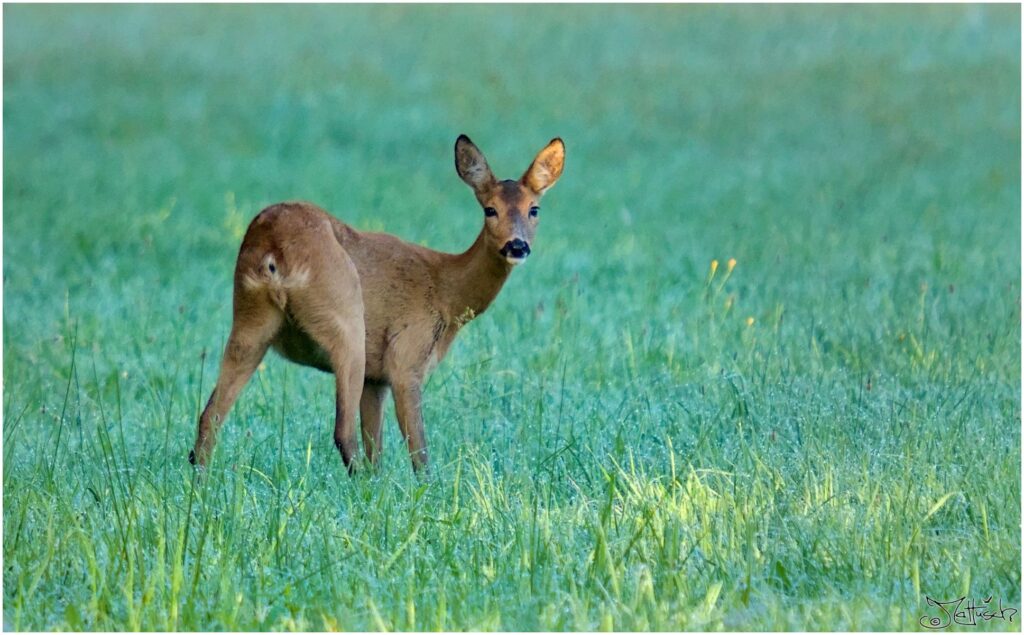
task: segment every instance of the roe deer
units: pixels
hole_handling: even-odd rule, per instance
[[[484,311],[496,297],[512,269],[528,257],[537,224],[540,197],[560,178],[564,163],[564,143],[556,137],[542,150],[519,180],[496,180],[480,150],[463,134],[455,141],[456,172],[473,190],[484,213],[483,227],[472,246],[462,254],[442,253],[402,241],[393,235],[357,231],[312,204],[300,202],[281,203],[265,208],[250,223],[242,242],[234,274],[233,322],[215,388],[201,416],[190,462],[207,463],[215,443],[218,428],[270,346],[288,360],[336,375],[335,443],[350,474],[358,449],[355,424],[358,401],[365,454],[372,465],[377,463],[381,446],[382,405],[389,386],[393,391],[398,422],[416,471],[427,466],[428,460],[421,410],[421,388],[429,372],[443,358],[461,327]]]

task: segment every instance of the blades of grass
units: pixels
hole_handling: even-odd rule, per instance
[[[78,325],[76,321],[71,339],[71,358],[68,371],[68,377],[63,401],[59,418],[59,424],[53,449],[52,459],[49,464],[48,469],[48,479],[52,484],[54,475],[55,467],[59,459],[62,436],[72,384],[75,374],[78,336]]]

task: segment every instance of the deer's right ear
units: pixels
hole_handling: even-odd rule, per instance
[[[458,137],[455,146],[455,163],[457,172],[461,179],[478,194],[489,188],[496,180],[483,154],[464,133]]]

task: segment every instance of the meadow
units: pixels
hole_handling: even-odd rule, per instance
[[[922,629],[921,618],[942,614],[925,599],[989,598],[1020,610],[1021,233],[1020,8],[1016,6],[8,6],[3,7],[3,620],[17,630],[611,630]],[[478,205],[453,170],[452,145],[460,132],[472,136],[500,178],[516,178],[552,136],[567,142],[566,174],[545,198],[533,256],[516,270],[493,306],[464,330],[423,391],[432,475],[414,477],[388,402],[381,468],[349,478],[332,443],[333,383],[330,376],[268,356],[223,427],[214,463],[202,478],[187,463],[199,410],[210,393],[230,324],[232,268],[244,227],[263,206],[285,199],[310,199],[350,224],[454,253],[471,245],[483,221]],[[1020,614],[979,624],[978,629],[1020,630]]]

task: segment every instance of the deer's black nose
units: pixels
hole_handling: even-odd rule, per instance
[[[517,238],[507,242],[501,251],[502,255],[513,258],[524,258],[530,254],[530,248],[529,244],[521,239]]]

